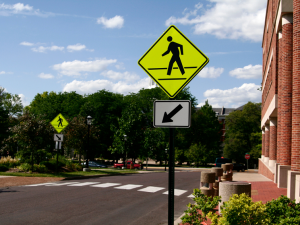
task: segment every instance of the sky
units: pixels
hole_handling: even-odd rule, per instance
[[[7,92],[20,95],[24,106],[28,105],[38,93],[49,92],[68,92],[75,91],[80,94],[91,94],[103,89],[116,93],[126,94],[138,92],[141,88],[149,88],[149,77],[142,69],[137,62],[166,30],[170,25],[174,25],[196,46],[209,58],[209,62],[206,66],[188,85],[193,96],[197,98],[199,107],[207,101],[214,107],[236,108],[250,101],[255,102],[261,102],[261,92],[257,89],[261,86],[262,74],[262,38],[267,0],[168,0],[113,0],[107,1],[85,0],[50,0],[0,1],[0,86],[5,88]]]

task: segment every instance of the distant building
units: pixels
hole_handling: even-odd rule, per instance
[[[275,182],[278,188],[287,188],[287,196],[296,202],[300,202],[300,121],[300,59],[300,0],[268,0],[267,4],[265,20],[262,43],[262,111],[261,118],[262,140],[262,153],[259,162],[259,173],[267,177]]]
[[[159,87],[154,80],[151,79],[151,77],[149,77],[149,84],[148,88],[152,88]]]

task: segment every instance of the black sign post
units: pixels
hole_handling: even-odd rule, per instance
[[[174,167],[174,129],[176,128],[169,128],[169,135],[170,133],[169,142],[169,180],[168,187],[169,185],[168,196],[168,225],[174,225],[174,187],[175,179],[174,181],[175,176]]]

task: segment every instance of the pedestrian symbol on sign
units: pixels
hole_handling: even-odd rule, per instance
[[[59,115],[59,120],[56,122],[59,122],[58,127],[60,126],[63,127],[63,123],[62,125],[63,120],[62,117],[61,119]]]
[[[179,47],[181,51],[181,55],[183,55],[183,47],[182,45],[175,42],[172,42],[172,38],[170,35],[167,39],[170,43],[168,47],[168,50],[164,53],[161,55],[163,56],[167,55],[171,51],[173,55],[169,63],[169,65],[167,75],[171,75],[171,73],[174,62],[176,62],[180,69],[182,76],[185,72],[179,55],[179,51],[178,49]]]

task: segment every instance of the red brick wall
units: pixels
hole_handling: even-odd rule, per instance
[[[277,143],[277,127],[275,126],[270,126],[270,138],[269,155],[269,159],[272,160],[276,160]]]
[[[292,124],[293,128],[292,133],[292,140],[291,161],[291,171],[300,171],[300,0],[293,0],[293,108],[292,106],[293,113]]]
[[[259,165],[258,169],[258,173],[263,175],[268,178],[272,180],[274,180],[274,174],[268,169],[269,168],[265,166],[264,163],[261,162],[261,160],[259,160],[259,164],[258,167]]]
[[[282,85],[281,108],[281,146],[282,148],[280,152],[281,164],[284,165],[291,165],[291,146],[292,124],[292,72],[293,40],[293,25],[290,23],[283,25],[282,32],[282,43],[283,47],[282,64]]]
[[[269,152],[270,140],[270,136],[269,125],[266,125],[265,132],[265,146],[264,150],[265,154],[265,157],[269,157]]]

